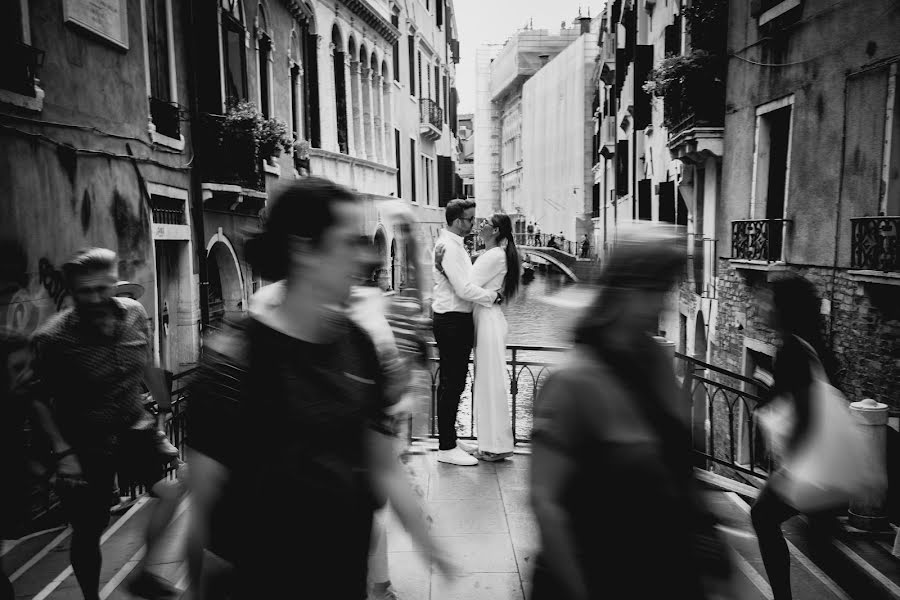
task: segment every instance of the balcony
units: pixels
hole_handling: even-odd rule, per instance
[[[668,144],[672,158],[692,163],[704,160],[706,156],[723,156],[723,131],[725,108],[725,98],[724,69],[715,58],[710,58],[708,62],[685,73],[681,83],[675,83],[664,97],[664,120],[668,130],[669,139]]]
[[[194,138],[194,145],[197,156],[197,165],[204,183],[208,183],[238,186],[243,189],[265,191],[265,182],[262,161],[257,154],[256,142],[252,135],[228,130],[225,126],[225,115],[203,113],[193,130]]]
[[[786,224],[790,220],[780,219],[762,219],[758,220],[742,220],[732,221],[732,233],[731,260],[742,262],[749,268],[754,268],[753,264],[765,267],[772,263],[780,263],[784,262],[783,251],[783,246]]]
[[[176,140],[180,138],[180,125],[181,113],[179,104],[149,97],[150,113],[156,133]]]
[[[419,130],[420,136],[428,140],[434,141],[439,139],[442,135],[443,121],[443,109],[433,100],[423,97],[420,101],[420,123]]]
[[[898,236],[900,236],[900,216],[878,216],[878,217],[851,218],[851,276],[857,279],[874,283],[900,285],[900,254],[898,254]]]

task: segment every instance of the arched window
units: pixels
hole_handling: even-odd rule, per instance
[[[259,3],[258,7],[256,31],[257,40],[258,56],[259,94],[260,111],[266,117],[271,116],[271,96],[270,87],[271,83],[270,78],[271,74],[270,61],[273,45],[268,23],[263,5]]]
[[[221,0],[221,31],[225,84],[226,106],[248,99],[245,38],[246,40],[246,32],[243,9],[241,0]]]
[[[345,70],[345,56],[341,34],[336,24],[332,30],[333,60],[333,66],[335,89],[336,123],[337,127],[337,139],[339,151],[345,154],[349,154],[348,141],[347,116],[347,100]]]

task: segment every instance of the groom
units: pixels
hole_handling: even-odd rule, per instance
[[[474,450],[471,446],[457,442],[456,423],[459,401],[466,384],[469,359],[474,344],[473,302],[489,305],[502,299],[502,294],[487,291],[470,283],[472,262],[465,248],[463,238],[471,232],[475,218],[475,201],[455,199],[446,206],[445,218],[447,225],[435,246],[433,261],[433,329],[440,356],[440,376],[437,406],[439,441],[438,461],[461,466],[476,465],[478,461],[468,452]]]

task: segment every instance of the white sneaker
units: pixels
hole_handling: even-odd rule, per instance
[[[469,454],[475,454],[478,450],[478,446],[470,443],[458,440],[457,443],[457,448],[458,448]]]
[[[438,450],[437,462],[441,462],[461,466],[473,466],[478,464],[478,460],[458,447],[450,450]]]

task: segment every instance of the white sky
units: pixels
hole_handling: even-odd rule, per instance
[[[569,27],[577,15],[580,6],[583,16],[587,16],[590,7],[590,16],[596,16],[606,4],[605,0],[454,0],[457,27],[460,44],[460,59],[456,73],[456,84],[459,94],[459,113],[469,113],[474,111],[475,83],[476,79],[475,64],[476,48],[483,43],[501,43],[532,20],[534,29],[558,30],[563,20]]]

